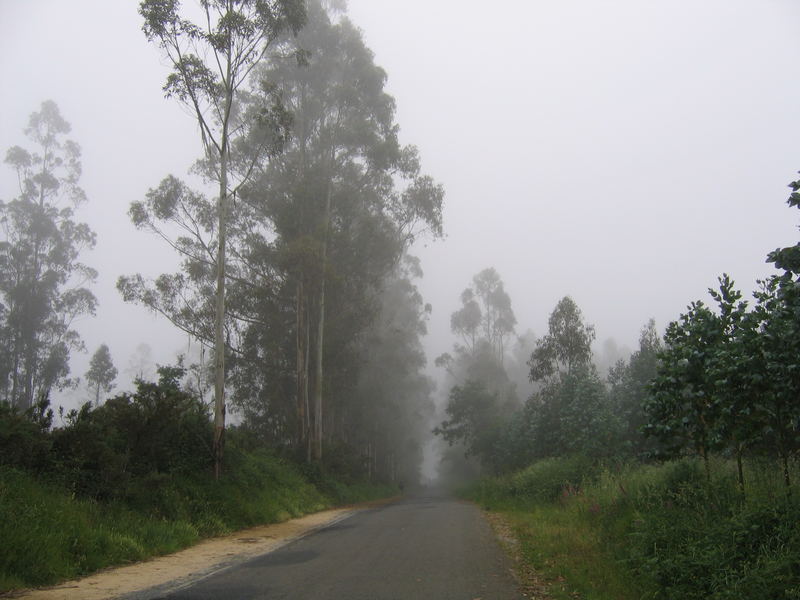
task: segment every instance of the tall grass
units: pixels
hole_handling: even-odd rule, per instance
[[[655,465],[623,465],[589,468],[577,484],[576,478],[585,466],[578,458],[545,460],[513,475],[482,482],[471,490],[470,496],[488,508],[506,513],[517,529],[525,559],[550,580],[554,597],[620,600],[639,598],[689,600],[800,599],[800,503],[796,495],[787,498],[779,465],[756,460],[747,464],[745,497],[737,489],[735,465],[719,458],[712,463],[713,480],[708,484],[702,465],[690,459]]]

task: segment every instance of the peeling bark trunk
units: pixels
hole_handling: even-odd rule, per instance
[[[296,328],[296,353],[297,421],[297,443],[299,449],[307,446],[308,430],[308,346],[308,328],[304,286],[301,274],[297,284],[296,299]]]
[[[312,459],[318,462],[322,461],[323,411],[323,353],[324,343],[326,280],[327,266],[328,235],[329,231],[332,195],[332,183],[329,178],[327,185],[324,216],[322,226],[320,284],[316,338],[315,388],[313,408],[314,415],[313,432]]]
[[[221,156],[220,194],[218,208],[219,243],[217,261],[217,280],[215,326],[215,421],[213,442],[214,464],[214,477],[218,480],[221,474],[224,439],[225,417],[225,375],[224,354],[225,350],[224,329],[225,299],[225,265],[226,231],[227,187],[227,157],[224,144]]]
[[[226,236],[228,200],[227,194],[228,180],[228,121],[233,100],[233,91],[228,88],[225,101],[225,112],[220,147],[220,179],[218,209],[218,240],[215,330],[215,399],[213,448],[214,460],[214,477],[218,480],[221,474],[224,445],[225,415],[225,345],[224,328],[225,306]],[[230,49],[229,47],[227,69],[228,83],[231,75]]]

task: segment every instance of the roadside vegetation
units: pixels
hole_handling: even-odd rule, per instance
[[[369,481],[352,473],[302,465],[261,445],[247,427],[231,428],[226,449],[226,473],[218,481],[210,480],[213,464],[211,423],[208,407],[179,386],[184,370],[176,367],[161,368],[159,382],[139,382],[135,393],[118,395],[96,409],[88,404],[63,416],[64,426],[52,427],[53,413],[44,404],[26,415],[0,404],[0,514],[5,516],[0,522],[0,591],[49,584],[104,568],[178,550],[200,540],[258,524],[277,522],[334,506],[398,494],[397,486]]]
[[[800,435],[800,244],[768,254],[778,273],[758,282],[752,301],[745,300],[729,275],[721,275],[708,303],[697,299],[659,336],[652,320],[642,330],[638,349],[601,374],[591,347],[596,335],[571,297],[564,297],[551,313],[547,335],[532,341],[527,367],[532,391],[525,402],[518,400],[512,374],[520,362],[495,351],[487,324],[515,324],[508,299],[494,292],[494,306],[480,302],[481,294],[462,293],[463,308],[452,315],[452,329],[465,341],[439,362],[449,368],[452,385],[444,419],[435,431],[467,457],[460,460],[483,477],[465,495],[510,519],[518,535],[524,560],[549,579],[555,598],[715,600],[753,599],[786,600],[800,597],[800,500],[798,490]],[[788,205],[800,209],[800,181],[794,181]],[[473,281],[480,290],[482,273]],[[458,474],[471,474],[463,465]]]
[[[157,313],[186,334],[196,352],[190,364],[158,368],[157,381],[150,381],[151,361],[136,367],[135,391],[111,395],[118,372],[107,344],[97,347],[83,382],[71,372],[71,355],[87,351],[76,323],[97,313],[98,301],[91,289],[99,273],[83,262],[98,238],[76,211],[89,200],[81,185],[81,151],[55,101],[46,101],[29,116],[24,146],[8,147],[4,162],[17,175],[18,189],[1,190],[0,223],[0,590],[47,583],[181,548],[199,539],[259,523],[278,521],[334,505],[386,496],[417,482],[433,406],[421,340],[430,311],[415,285],[423,270],[407,250],[419,236],[442,237],[443,188],[424,173],[417,148],[399,143],[394,100],[385,90],[386,76],[341,4],[314,0],[200,2],[199,14],[175,1],[144,0],[138,4],[143,32],[172,70],[163,89],[196,119],[199,130],[197,162],[188,170],[197,189],[169,174],[129,206],[131,226],[143,231],[142,246],[158,238],[180,257],[177,270],[156,276],[114,273],[122,299]],[[66,389],[72,391],[76,410],[51,410]],[[152,273],[155,265],[142,263],[138,270]]]
[[[656,464],[594,465],[583,458],[547,458],[513,474],[483,480],[464,494],[488,510],[500,512],[509,520],[519,540],[523,559],[546,579],[553,599],[581,598],[598,600],[673,599],[788,599],[800,597],[800,532],[796,529],[800,515],[800,500],[784,494],[782,466],[771,461],[747,461],[745,471],[752,483],[745,497],[738,490],[736,461],[712,459],[713,475],[710,483],[706,480],[703,462],[693,457]]]

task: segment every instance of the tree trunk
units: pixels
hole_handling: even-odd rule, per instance
[[[320,462],[322,458],[323,414],[323,359],[324,337],[327,258],[328,234],[330,220],[332,188],[332,183],[329,179],[327,186],[322,234],[320,285],[316,342],[316,350],[314,408],[314,423],[312,457],[314,461]]]
[[[217,262],[217,280],[215,326],[215,408],[213,449],[214,453],[214,477],[218,480],[221,473],[224,444],[225,412],[225,373],[224,356],[225,350],[224,327],[225,303],[225,269],[227,189],[227,156],[223,145],[221,156],[220,192],[218,206],[218,216],[219,240]]]
[[[322,258],[323,272],[321,276],[316,337],[315,342],[316,346],[315,363],[315,384],[313,404],[313,430],[312,459],[318,462],[322,460],[323,409],[323,396],[322,392],[323,380],[323,354],[325,307],[325,282],[324,267],[326,263],[326,243],[323,242]]]
[[[224,333],[225,299],[226,239],[227,213],[227,173],[228,149],[227,114],[229,114],[232,101],[232,92],[229,92],[226,101],[226,117],[223,127],[220,149],[220,181],[218,207],[218,241],[216,307],[215,320],[215,400],[213,449],[214,457],[214,477],[218,480],[221,474],[224,445],[225,413],[225,338]]]
[[[306,447],[308,434],[308,415],[307,411],[308,399],[308,388],[307,353],[308,338],[306,313],[302,272],[297,284],[296,297],[296,380],[297,396],[296,400],[297,406],[297,442],[298,448]]]

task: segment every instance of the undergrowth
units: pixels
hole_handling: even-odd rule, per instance
[[[735,466],[721,459],[714,461],[712,481],[707,481],[702,464],[688,459],[656,465],[591,466],[583,458],[543,460],[513,475],[481,481],[467,495],[488,509],[505,513],[515,526],[525,560],[550,581],[552,597],[603,600],[651,599],[656,600],[786,600],[800,598],[800,503],[796,491],[788,497],[779,467],[771,462],[753,461],[747,465],[745,495],[741,494],[736,481]]]
[[[178,550],[204,538],[259,524],[279,522],[334,505],[348,504],[397,494],[395,487],[362,482],[352,471],[304,466],[269,451],[257,436],[233,428],[228,430],[223,477],[212,480],[211,426],[207,406],[178,385],[181,368],[161,367],[157,383],[138,381],[136,392],[117,395],[99,407],[85,406],[64,416],[64,426],[52,428],[53,414],[45,401],[24,414],[0,402],[0,592],[25,587],[44,585],[116,565]]]
[[[211,481],[210,477],[165,477],[154,475],[136,483],[127,498],[104,502],[77,497],[58,484],[48,483],[18,469],[0,467],[0,575],[0,592],[25,587],[45,585],[87,574],[109,566],[127,563],[179,550],[204,538],[228,533],[249,526],[283,521],[332,506],[374,499],[398,493],[392,486],[363,483],[347,485],[331,481],[324,493],[311,483],[294,464],[264,453],[235,456],[229,462],[229,473],[219,482]]]

